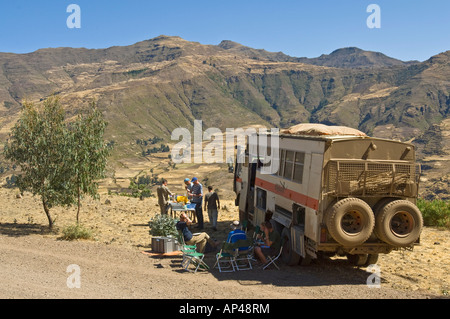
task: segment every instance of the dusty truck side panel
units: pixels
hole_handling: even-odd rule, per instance
[[[300,238],[305,236],[313,241],[318,241],[320,234],[319,206],[321,193],[321,179],[323,163],[323,154],[326,142],[325,140],[312,138],[307,140],[280,136],[280,158],[282,162],[276,174],[264,174],[257,169],[255,183],[255,215],[252,221],[254,225],[259,225],[265,218],[267,210],[273,213],[272,219],[285,228],[291,228],[291,238]],[[304,243],[298,239],[292,247],[299,255],[305,256]],[[294,204],[303,215],[299,218],[293,214]],[[301,147],[298,146],[301,141]]]

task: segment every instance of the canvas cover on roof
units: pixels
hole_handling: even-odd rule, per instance
[[[367,135],[359,130],[344,126],[328,126],[323,124],[307,123],[303,123],[291,127],[287,129],[281,130],[281,134],[305,135],[312,136],[322,136],[326,135],[335,136],[339,136],[344,135],[367,137]]]

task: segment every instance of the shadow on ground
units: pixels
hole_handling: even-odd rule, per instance
[[[185,273],[190,275],[199,276],[207,274],[212,274],[219,281],[236,281],[243,286],[260,285],[271,285],[284,287],[319,286],[342,285],[367,285],[367,279],[370,275],[365,268],[356,267],[351,265],[346,258],[339,257],[327,258],[322,258],[312,261],[310,265],[306,266],[289,266],[283,263],[281,259],[276,263],[280,267],[280,271],[271,266],[265,271],[253,261],[253,269],[233,272],[220,272],[214,265],[216,261],[216,254],[219,250],[219,247],[214,250],[207,246],[204,260],[210,267],[209,271],[200,270],[195,274],[190,274],[181,267],[181,257],[168,257],[162,258],[154,257],[156,268],[171,268],[172,270],[181,274]],[[206,232],[213,238],[221,242],[225,240],[230,229],[229,225],[231,221],[220,222],[218,226],[219,231],[213,231],[212,228],[205,223],[205,227],[202,231]],[[193,232],[199,232],[193,226]],[[249,235],[252,236],[253,232],[249,230]]]
[[[53,233],[48,226],[38,225],[40,224],[22,223],[0,223],[0,235],[4,235],[12,237],[19,237],[38,234],[42,235],[45,234],[49,234]]]

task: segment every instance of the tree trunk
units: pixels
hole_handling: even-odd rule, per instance
[[[49,223],[49,228],[52,229],[53,227],[53,221],[50,214],[50,211],[44,198],[42,200],[44,210],[47,216]]]
[[[79,224],[79,217],[81,202],[81,191],[79,186],[78,188],[78,204],[77,213],[76,217],[77,225]]]

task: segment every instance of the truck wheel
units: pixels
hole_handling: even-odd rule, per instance
[[[368,255],[366,254],[348,254],[347,257],[348,260],[352,265],[361,267],[365,265],[367,261],[368,257]]]
[[[285,228],[284,228],[280,237],[285,239],[285,243],[283,247],[282,256],[281,256],[284,263],[288,265],[293,266],[298,264],[301,258],[300,254],[299,256],[294,250],[293,252],[292,246],[291,235],[289,229]]]
[[[399,198],[395,198],[387,197],[385,198],[383,198],[376,203],[373,207],[372,209],[375,215],[376,217],[378,213],[385,205],[386,205],[390,202],[397,200],[399,200]]]
[[[405,200],[396,200],[387,204],[379,210],[376,217],[375,234],[383,241],[393,246],[398,246],[402,247],[411,245],[418,239],[422,231],[423,225],[423,218],[421,213],[417,206],[410,202]]]
[[[379,256],[379,254],[368,254],[367,260],[363,266],[365,267],[369,267],[367,266],[372,265],[377,264]]]
[[[366,241],[371,236],[375,223],[374,215],[369,205],[365,202],[357,198],[346,198],[339,201],[329,208],[325,216],[325,223],[331,236],[340,244],[346,247],[352,247],[360,245]]]

